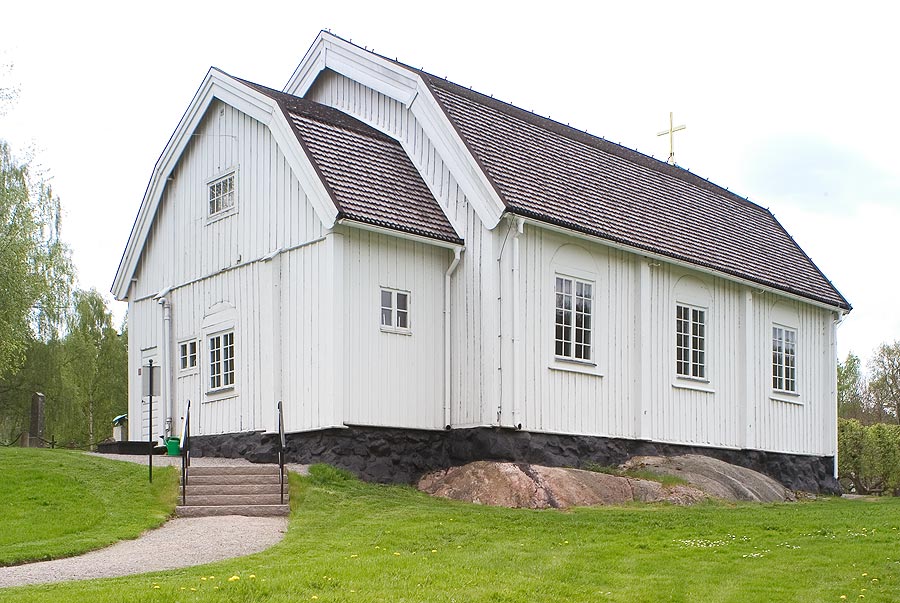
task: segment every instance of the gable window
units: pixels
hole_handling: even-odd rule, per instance
[[[772,384],[774,390],[797,393],[796,368],[796,355],[797,331],[791,328],[775,325],[772,329]]]
[[[209,217],[213,217],[224,214],[234,208],[235,202],[235,172],[230,173],[211,182],[208,186],[209,210]]]
[[[593,283],[573,278],[557,275],[555,279],[555,354],[557,358],[584,361],[590,361],[592,357],[592,327]]]
[[[208,340],[209,346],[209,388],[212,391],[231,388],[235,385],[235,355],[234,332],[230,331],[210,336]]]
[[[676,307],[676,373],[680,377],[706,380],[706,309],[679,304]]]
[[[190,371],[197,368],[198,362],[198,348],[196,340],[179,343],[179,359],[180,357],[179,367],[181,371]]]
[[[380,293],[381,299],[381,327],[383,331],[401,332],[408,333],[410,329],[409,311],[410,295],[408,291],[395,290],[382,288]]]

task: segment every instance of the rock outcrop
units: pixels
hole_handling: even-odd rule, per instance
[[[466,465],[426,474],[418,483],[418,489],[433,495],[480,504],[518,508],[544,509],[549,508],[565,509],[574,506],[615,505],[634,501],[649,502],[667,502],[680,505],[694,504],[708,497],[697,488],[682,485],[666,486],[654,481],[619,476],[582,470],[513,463],[478,461]]]
[[[678,477],[716,498],[733,501],[772,502],[795,501],[795,494],[773,479],[755,471],[727,463],[710,457],[698,455],[682,455],[673,457],[649,456],[635,457],[623,463],[622,468],[628,470],[644,469],[660,474]]]

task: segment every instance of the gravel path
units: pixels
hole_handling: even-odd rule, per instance
[[[288,519],[284,517],[257,517],[227,516],[222,517],[178,518],[169,521],[160,528],[146,532],[137,539],[120,542],[109,547],[74,557],[0,568],[0,588],[32,584],[123,576],[199,565],[242,556],[262,551],[279,542],[287,529]],[[249,463],[243,459],[198,458],[191,459],[194,466],[233,465]],[[105,458],[146,464],[147,456],[101,454]],[[180,457],[155,456],[154,466],[180,465]],[[307,465],[285,465],[291,471],[306,473]]]

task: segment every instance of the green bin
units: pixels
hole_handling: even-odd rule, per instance
[[[180,456],[180,439],[176,437],[170,437],[165,439],[167,450],[168,456]]]

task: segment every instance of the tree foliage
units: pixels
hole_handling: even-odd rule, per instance
[[[66,246],[59,240],[60,218],[60,202],[45,183],[31,183],[27,165],[16,160],[5,142],[0,141],[0,289],[3,293],[0,297],[0,378],[16,371],[23,365],[29,344],[34,339],[50,340],[57,331],[72,287],[74,273]]]
[[[900,423],[900,341],[896,341],[890,344],[885,343],[878,347],[870,363],[870,369],[871,377],[869,383],[869,389],[875,405],[885,411],[895,423]]]
[[[861,494],[900,493],[900,425],[878,423],[867,427],[855,419],[840,419],[838,429],[838,472],[845,489]]]

